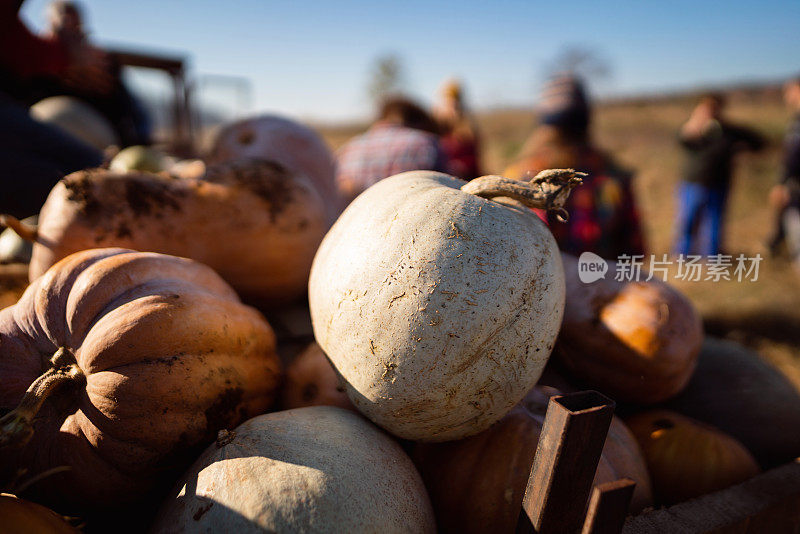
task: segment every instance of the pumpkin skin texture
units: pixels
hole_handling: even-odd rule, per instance
[[[142,253],[121,249],[98,249],[79,252],[62,260],[30,285],[17,304],[0,312],[0,412],[16,408],[29,386],[46,370],[47,358],[62,347],[75,357],[73,368],[81,378],[55,391],[43,404],[33,423],[33,434],[28,443],[0,456],[0,469],[26,468],[31,476],[58,466],[71,466],[71,471],[50,476],[34,485],[40,498],[61,512],[70,514],[131,503],[171,484],[174,474],[192,461],[195,448],[211,442],[220,428],[229,428],[268,409],[276,396],[280,372],[272,329],[257,310],[241,304],[232,289],[211,269],[191,260],[152,253]]]
[[[314,259],[309,285],[310,308],[315,338],[345,381],[348,397],[363,414],[396,436],[410,440],[441,441],[457,439],[480,432],[507,414],[536,383],[551,351],[561,322],[564,293],[563,273],[555,239],[532,210],[489,200],[460,190],[465,182],[441,173],[414,170],[382,180],[356,198],[328,232]]]
[[[733,342],[711,338],[705,338],[696,372],[683,392],[666,403],[664,407],[718,428],[741,442],[755,457],[765,470],[790,461],[800,455],[800,396],[786,377],[756,354]]]
[[[356,410],[345,393],[340,379],[324,353],[317,343],[311,342],[304,351],[295,357],[287,367],[280,397],[280,405],[285,410],[310,406],[335,406],[346,409]]]
[[[423,484],[413,464],[397,443],[356,413],[335,407],[319,406],[272,413],[249,420],[208,448],[189,470],[171,499],[162,507],[153,530],[157,533],[234,532],[414,532],[427,533],[436,531],[433,513]]]
[[[758,474],[760,470],[755,460],[743,445],[733,438],[716,429],[676,413],[665,410],[654,410],[635,415],[626,420],[629,428],[640,444],[652,478],[653,488],[657,501],[664,505],[670,505],[726,488],[744,481]]]
[[[275,161],[295,172],[309,177],[319,192],[326,205],[332,223],[340,213],[343,206],[335,182],[335,159],[322,137],[314,130],[297,122],[270,114],[235,122],[223,128],[215,137],[206,158],[209,163],[221,163],[243,158],[256,158]]]
[[[33,281],[58,260],[80,250],[99,247],[120,247],[192,258],[213,268],[248,302],[267,307],[298,298],[305,293],[312,258],[327,228],[325,208],[319,195],[306,177],[292,173],[276,163],[258,160],[243,160],[211,167],[202,179],[174,178],[170,176],[135,172],[121,174],[103,170],[81,171],[69,175],[54,187],[40,213],[39,240],[34,246],[29,275]]]
[[[412,456],[426,484],[435,511],[439,532],[514,532],[518,519],[532,463],[544,421],[548,401],[551,396],[560,394],[555,388],[536,386],[523,401],[497,423],[481,433],[460,440],[442,443],[416,444]],[[649,476],[636,440],[618,417],[614,417],[598,466],[594,485],[629,477],[637,483],[630,506],[630,513],[636,513],[653,504]]]
[[[612,276],[586,285],[578,277],[578,263],[576,258],[563,254],[566,283],[566,303],[562,327],[555,353],[560,362],[581,381],[619,401],[649,404],[663,401],[675,395],[685,387],[694,371],[703,336],[701,319],[689,301],[676,290],[656,279],[646,282],[618,282]],[[609,273],[615,273],[614,263],[610,262]]]
[[[51,510],[32,502],[17,498],[16,496],[0,492],[0,519],[2,523],[2,533],[7,534],[79,534],[78,530],[73,527],[60,516]]]

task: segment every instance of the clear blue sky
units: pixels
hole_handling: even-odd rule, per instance
[[[777,79],[800,72],[800,1],[796,0],[626,2],[577,1],[573,2],[489,1],[438,2],[410,0],[388,3],[340,0],[335,2],[283,1],[134,0],[130,1],[87,0],[83,2],[94,37],[101,44],[132,45],[189,54],[194,72],[244,76],[253,82],[254,110],[270,110],[304,118],[335,120],[367,116],[371,111],[365,88],[374,57],[394,52],[404,60],[409,92],[429,102],[444,78],[455,75],[464,81],[473,107],[527,104],[535,99],[544,65],[566,45],[577,44],[595,48],[613,66],[612,78],[593,88],[596,94],[631,94],[751,79]],[[27,0],[22,15],[34,28],[42,27],[47,0]]]

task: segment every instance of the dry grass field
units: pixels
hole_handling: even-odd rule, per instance
[[[728,114],[731,120],[755,128],[769,140],[768,148],[756,154],[742,154],[739,158],[726,222],[725,243],[727,253],[743,253],[749,257],[759,253],[763,256],[757,282],[689,282],[677,283],[702,312],[708,333],[733,339],[749,345],[778,366],[800,387],[800,274],[794,272],[786,261],[769,259],[764,245],[773,227],[773,215],[766,196],[779,173],[781,139],[789,117],[777,90],[732,92],[729,96]],[[676,188],[680,178],[683,155],[676,141],[677,131],[692,109],[695,99],[689,95],[636,101],[607,102],[597,107],[592,134],[596,142],[636,174],[635,189],[646,230],[649,252],[660,255],[669,252],[673,233]],[[535,114],[528,110],[496,110],[477,115],[483,141],[483,160],[486,173],[500,173],[516,153],[535,124]],[[363,130],[363,124],[320,129],[332,147],[338,148],[349,138]]]
[[[785,260],[768,258],[764,245],[773,225],[773,214],[767,202],[767,194],[779,172],[781,138],[789,117],[777,91],[736,92],[730,95],[729,115],[732,120],[751,126],[764,134],[770,143],[761,153],[740,155],[728,212],[725,241],[729,254],[764,255],[757,282],[675,282],[702,312],[708,333],[742,342],[756,350],[783,370],[800,389],[800,277]],[[677,131],[690,112],[694,99],[690,97],[667,97],[659,99],[603,103],[596,111],[593,134],[598,144],[636,173],[635,189],[645,225],[649,252],[659,255],[670,251],[675,207],[675,191],[681,174],[682,154],[676,140]],[[530,110],[497,110],[478,114],[483,141],[483,161],[486,173],[500,173],[517,152],[535,123],[535,115]],[[14,303],[24,288],[24,270],[19,266],[4,266],[0,272],[0,308]],[[335,149],[364,129],[365,124],[319,128],[331,146]]]

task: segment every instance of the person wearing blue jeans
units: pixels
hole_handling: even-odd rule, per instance
[[[675,253],[682,254],[716,255],[721,252],[722,233],[726,202],[730,186],[733,156],[741,150],[758,150],[765,144],[761,136],[752,130],[733,125],[724,120],[722,116],[724,101],[720,95],[706,95],[694,110],[690,118],[681,129],[680,141],[687,155],[684,177],[679,190],[679,205]]]
[[[725,206],[727,198],[727,190],[720,188],[709,188],[702,185],[690,182],[685,182],[680,185],[679,198],[680,213],[678,218],[680,222],[676,252],[683,255],[696,254],[707,256],[717,254],[721,249],[721,239]]]

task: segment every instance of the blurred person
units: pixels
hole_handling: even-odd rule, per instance
[[[784,100],[793,116],[784,139],[782,173],[779,183],[770,191],[770,200],[777,213],[776,228],[774,236],[770,243],[770,251],[774,254],[784,242],[793,262],[800,269],[800,76],[787,82],[784,87]]]
[[[74,96],[95,108],[111,123],[123,148],[134,145],[149,145],[151,141],[151,122],[140,103],[129,90],[122,79],[121,66],[114,62],[110,55],[107,59],[107,71],[110,77],[110,86],[96,87],[91,84],[78,86],[62,84],[59,79],[47,78],[41,80],[35,98],[39,99],[59,95]],[[83,22],[84,17],[79,3],[67,0],[55,0],[48,5],[46,38],[69,49],[91,47]]]
[[[546,84],[538,106],[540,124],[529,137],[517,157],[505,171],[504,176],[514,179],[525,180],[548,168],[572,168],[587,173],[583,185],[573,190],[565,207],[569,214],[569,221],[565,223],[554,221],[550,215],[540,214],[547,222],[562,251],[577,255],[589,251],[607,259],[615,260],[622,255],[644,254],[644,242],[637,208],[631,185],[632,174],[618,166],[611,157],[597,148],[590,138],[591,107],[583,83],[576,77],[569,75],[558,75]]]
[[[721,250],[722,229],[727,198],[729,194],[734,154],[744,150],[759,150],[764,144],[763,138],[753,130],[731,124],[723,116],[725,101],[721,94],[709,94],[702,98],[680,131],[680,142],[686,153],[686,163],[683,180],[679,188],[678,234],[675,252],[682,255],[697,254],[708,256],[719,254]]]
[[[23,0],[0,0],[0,189],[0,212],[22,217],[37,213],[53,185],[66,173],[102,164],[103,153],[58,129],[30,118],[25,101],[32,82],[41,76],[54,77],[69,87],[90,83],[102,89],[111,87],[111,79],[107,72],[107,58],[105,54],[87,44],[73,46],[41,38],[31,33],[18,16]]]
[[[46,14],[47,22],[47,31],[48,37],[66,44],[79,45],[88,41],[88,40],[83,24],[83,17],[80,6],[73,1],[55,0],[48,5]]]
[[[343,198],[348,203],[367,188],[385,178],[401,172],[419,170],[447,171],[446,160],[436,133],[437,127],[434,121],[422,107],[404,97],[389,97],[381,105],[377,120],[366,132],[349,141],[337,154],[337,172],[336,181]]]
[[[464,103],[462,85],[456,80],[448,80],[442,88],[441,93],[441,100],[434,109],[434,115],[439,125],[441,137],[440,142],[448,163],[448,173],[465,180],[470,180],[480,176],[479,151],[479,142],[477,128]]]

